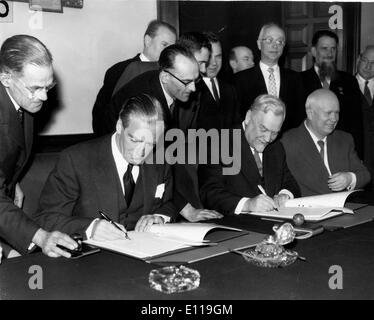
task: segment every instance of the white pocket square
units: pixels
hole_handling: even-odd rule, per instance
[[[160,198],[160,200],[163,196],[163,194],[165,190],[165,185],[164,183],[159,185],[158,185],[156,189],[155,198]]]

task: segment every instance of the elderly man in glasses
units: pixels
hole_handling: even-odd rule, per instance
[[[261,60],[255,67],[239,72],[234,75],[234,84],[237,90],[239,100],[241,105],[242,117],[244,117],[246,112],[258,95],[265,94],[270,94],[282,100],[286,106],[286,117],[281,131],[285,131],[300,124],[304,117],[302,90],[301,81],[297,72],[279,66],[278,62],[283,53],[286,42],[286,36],[284,31],[281,27],[274,23],[268,23],[262,27],[258,37],[257,46],[261,53]]]
[[[61,245],[70,249],[76,248],[78,244],[67,235],[59,232],[49,233],[42,229],[22,211],[23,193],[19,186],[18,181],[23,174],[31,150],[33,135],[33,114],[39,111],[47,97],[47,93],[55,84],[54,80],[51,54],[44,44],[37,39],[27,35],[16,35],[5,40],[0,49],[0,242],[3,242],[4,256],[15,256],[15,250],[10,250],[10,246],[21,253],[26,253],[37,245],[49,256],[53,257],[64,256],[69,258],[71,254],[56,246]]]

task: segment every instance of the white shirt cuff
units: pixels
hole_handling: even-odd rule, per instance
[[[171,218],[168,216],[160,214],[154,214],[155,216],[159,216],[163,218],[164,219],[164,223],[169,223]]]
[[[242,210],[244,205],[246,201],[250,199],[251,198],[243,197],[239,202],[237,205],[235,210],[234,213],[238,215],[239,214],[243,212],[243,210]]]
[[[347,190],[352,190],[356,187],[357,179],[356,174],[355,174],[352,172],[348,172],[351,176],[352,178],[352,180],[351,184],[347,187]]]
[[[277,194],[284,194],[288,195],[290,199],[294,199],[294,195],[288,190],[287,189],[283,189]]]
[[[86,230],[86,233],[85,231],[87,239],[90,239],[92,237],[92,233],[94,225],[95,225],[97,220],[99,220],[99,218],[95,218],[97,219],[94,219]]]

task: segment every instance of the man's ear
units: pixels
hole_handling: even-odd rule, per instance
[[[245,120],[244,121],[245,125],[249,125],[248,124],[250,121],[252,117],[252,111],[249,109],[246,114]]]
[[[314,58],[316,58],[316,51],[315,47],[312,47],[311,49],[311,53]]]
[[[233,71],[234,72],[235,71],[237,66],[237,62],[234,60],[229,60],[229,64]]]
[[[160,73],[160,79],[163,84],[164,84],[168,82],[168,78],[169,76],[166,72],[162,71]]]
[[[258,48],[261,52],[261,40],[259,39],[258,38],[257,43]]]
[[[0,73],[0,81],[4,86],[5,87],[9,87],[10,85],[11,77],[10,73],[2,72],[4,73]]]
[[[116,125],[116,133],[119,134],[121,133],[123,127],[122,120],[120,119],[118,119]]]
[[[144,45],[147,49],[149,47],[152,39],[149,35],[145,35],[144,38]]]

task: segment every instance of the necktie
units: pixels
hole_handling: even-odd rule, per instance
[[[255,149],[253,153],[255,161],[258,168],[259,172],[262,178],[263,175],[263,172],[262,163],[258,153]]]
[[[172,116],[173,117],[175,106],[175,101],[172,101],[174,102],[170,105],[169,110],[170,108],[170,112]]]
[[[365,83],[364,91],[364,95],[369,105],[373,104],[372,103],[372,99],[369,87],[368,86],[368,82],[370,81],[366,80]]]
[[[325,78],[321,79],[323,89],[324,88],[325,89],[329,89],[329,85],[326,76]]]
[[[129,163],[126,171],[123,177],[123,180],[125,192],[125,198],[128,208],[130,205],[131,201],[135,187],[135,183],[132,176],[132,171],[133,165]]]
[[[217,88],[215,82],[213,78],[210,79],[212,85],[213,95],[216,102],[219,102],[219,97]]]
[[[320,152],[319,152],[323,162],[324,162],[324,141],[320,140],[317,141],[317,142],[320,148]]]
[[[20,122],[23,128],[24,120],[24,112],[22,108],[20,108],[17,110],[17,114]]]
[[[275,96],[277,96],[277,89],[275,79],[274,73],[274,69],[272,68],[268,68],[269,76],[269,94]]]

